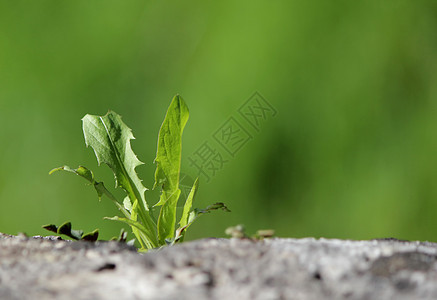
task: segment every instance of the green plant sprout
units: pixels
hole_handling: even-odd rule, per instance
[[[72,227],[71,222],[66,222],[59,226],[59,227],[53,224],[45,225],[42,227],[47,230],[55,233],[59,235],[65,235],[74,240],[95,241],[98,239],[99,233],[98,228],[93,231],[85,234],[83,230],[73,230]]]
[[[82,120],[86,147],[92,147],[98,160],[98,165],[107,164],[114,174],[116,186],[121,188],[126,192],[126,196],[122,202],[106,189],[103,183],[95,180],[93,172],[86,167],[80,166],[76,169],[65,166],[53,169],[50,174],[60,170],[71,172],[89,181],[94,186],[100,201],[104,194],[113,202],[122,213],[123,217],[116,216],[106,219],[124,222],[129,225],[140,246],[140,251],[143,251],[182,241],[189,226],[201,215],[220,209],[226,211],[230,210],[222,203],[216,203],[204,209],[192,209],[193,201],[198,188],[199,178],[196,179],[188,195],[176,231],[176,210],[179,197],[181,193],[179,186],[180,169],[181,165],[182,134],[189,117],[188,107],[180,96],[176,95],[171,102],[159,132],[156,159],[155,182],[153,188],[161,187],[161,194],[158,202],[153,207],[160,207],[160,211],[157,221],[155,219],[145,197],[146,188],[136,173],[135,168],[143,164],[134,153],[129,142],[134,138],[131,130],[114,111],[110,111],[104,116],[86,115]]]

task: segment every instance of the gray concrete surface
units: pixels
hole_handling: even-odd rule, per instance
[[[437,299],[437,266],[436,262],[437,244],[424,242],[409,242],[394,240],[383,240],[361,241],[317,239],[274,239],[259,241],[232,239],[205,239],[138,255],[133,248],[114,242],[73,242],[50,238],[26,238],[0,234],[0,299],[191,299],[405,299]]]

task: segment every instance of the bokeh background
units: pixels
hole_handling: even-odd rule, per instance
[[[233,213],[218,212],[201,218],[190,230],[188,239],[213,236],[222,237],[227,226],[244,224],[250,234],[259,229],[275,229],[278,236],[365,239],[385,237],[437,241],[437,1],[147,1],[0,1],[0,231],[8,233],[44,234],[41,225],[71,220],[74,227],[89,230],[100,227],[102,239],[118,235],[121,225],[102,218],[118,214],[115,206],[105,198],[99,204],[94,190],[73,174],[47,174],[52,168],[66,164],[75,167],[81,164],[88,167],[114,191],[112,174],[106,166],[98,167],[93,151],[85,148],[80,119],[87,113],[103,115],[109,109],[115,110],[134,131],[133,149],[145,164],[137,169],[147,187],[152,187],[157,134],[166,110],[173,96],[178,93],[186,100],[191,114],[183,139],[183,173],[197,176],[187,160],[231,116],[237,115],[240,106],[257,90],[276,110],[277,114],[264,122],[259,132],[251,131],[253,138],[209,182],[201,181],[195,204],[199,208],[218,201],[225,202]],[[148,203],[156,203],[159,192],[147,193]]]

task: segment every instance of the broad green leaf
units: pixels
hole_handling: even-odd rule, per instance
[[[136,173],[135,168],[143,163],[137,157],[131,149],[130,140],[134,139],[131,129],[122,121],[120,116],[114,112],[110,111],[104,116],[86,115],[82,120],[86,145],[93,148],[99,164],[105,163],[111,168],[115,176],[116,186],[125,190],[133,204],[137,200],[142,203],[143,209],[138,209],[138,214],[146,230],[149,244],[156,244],[156,234],[154,230],[155,226],[153,221],[148,211],[148,207],[145,198],[145,193],[146,189]]]
[[[116,186],[125,190],[132,202],[136,199],[143,202],[146,210],[148,209],[145,199],[145,192],[146,190],[134,169],[143,163],[137,157],[131,149],[130,140],[134,139],[131,129],[122,121],[120,116],[114,112],[110,111],[104,116],[86,115],[82,120],[86,146],[93,148],[99,164],[105,163],[111,168],[115,176]]]
[[[184,205],[183,211],[179,224],[180,227],[183,227],[187,225],[188,223],[189,216],[192,206],[193,200],[198,189],[198,179],[197,177],[192,187]]]
[[[157,153],[155,160],[157,167],[155,173],[155,183],[153,188],[161,185],[163,191],[173,191],[178,189],[180,172],[182,143],[182,134],[189,117],[189,111],[183,99],[178,95],[173,98],[173,99],[168,109],[164,120],[159,131]],[[166,199],[162,197],[156,205],[163,205]]]
[[[158,186],[162,186],[162,191],[159,202],[155,206],[162,206],[158,220],[158,239],[161,244],[165,244],[165,239],[169,239],[173,238],[176,219],[176,209],[178,198],[180,194],[179,185],[179,178],[181,162],[182,134],[189,117],[189,111],[183,99],[177,94],[173,99],[168,109],[164,120],[159,132],[157,152],[155,162],[157,166],[155,174],[155,181],[154,188]]]
[[[176,209],[179,196],[181,192],[178,188],[171,196],[167,191],[168,199],[161,208],[158,220],[158,233],[159,241],[162,245],[166,244],[165,240],[167,239],[171,240],[174,235],[174,231],[176,220]]]

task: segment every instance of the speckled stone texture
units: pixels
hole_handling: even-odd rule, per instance
[[[408,242],[391,239],[383,240],[361,241],[314,239],[273,239],[262,241],[231,239],[205,239],[138,255],[133,248],[114,242],[69,242],[53,237],[43,238],[39,237],[27,238],[0,234],[0,299],[218,299],[431,299],[437,299],[437,266],[436,262],[437,244],[424,242]]]

